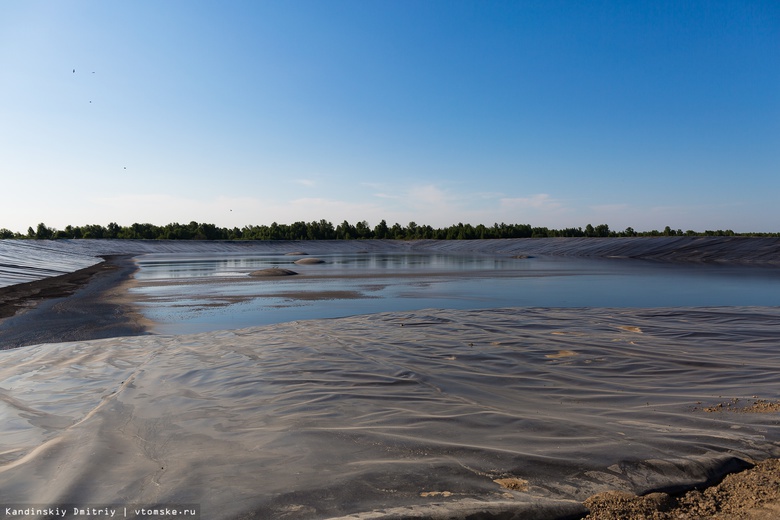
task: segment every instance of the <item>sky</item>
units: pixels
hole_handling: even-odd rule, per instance
[[[780,1],[617,1],[309,0],[261,1],[136,0],[132,1],[4,0],[0,4],[0,228],[23,232],[41,222],[59,230],[68,225],[207,222],[223,227],[318,221],[432,225],[518,223],[557,228],[604,224],[615,230],[687,229],[780,232]]]

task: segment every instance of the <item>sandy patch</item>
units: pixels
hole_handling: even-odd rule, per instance
[[[570,357],[576,356],[577,354],[576,352],[569,350],[561,350],[556,353],[552,354],[546,354],[545,356],[546,358],[555,359]]]
[[[135,285],[132,275],[138,268],[129,256],[107,256],[105,262],[68,274],[16,285],[0,288],[0,350],[49,342],[74,341],[142,334],[151,329],[152,323],[142,315],[128,289]]]
[[[499,479],[494,479],[493,482],[497,483],[502,487],[514,491],[527,491],[529,486],[528,481],[522,479],[516,478],[501,478]]]
[[[616,327],[618,328],[625,331],[637,333],[643,333],[642,329],[640,327],[632,326],[620,326]]]
[[[295,261],[294,263],[298,265],[309,265],[320,264],[325,263],[325,261],[321,259],[311,257],[313,258],[303,258]]]
[[[422,497],[450,497],[454,495],[455,494],[449,491],[431,491],[429,492],[421,492],[420,495]]]
[[[727,412],[742,413],[776,413],[780,412],[780,401],[770,401],[761,399],[757,399],[751,402],[741,400],[738,398],[734,398],[728,401],[719,403],[715,405],[701,408],[704,412],[713,413]],[[694,410],[698,410],[697,406]]]
[[[295,271],[287,269],[274,267],[272,268],[263,269],[250,272],[249,275],[253,277],[276,277],[291,276],[299,274]]]
[[[772,520],[780,518],[780,459],[770,459],[759,463],[750,469],[726,476],[720,484],[703,490],[693,490],[679,497],[674,497],[664,493],[653,493],[643,496],[637,496],[626,492],[610,491],[598,494],[586,500],[584,504],[591,511],[585,520],[611,520],[615,519],[636,520],[718,519],[725,520]]]

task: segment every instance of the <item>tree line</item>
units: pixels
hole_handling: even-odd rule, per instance
[[[171,223],[163,226],[135,223],[129,226],[121,226],[113,222],[105,226],[100,225],[68,226],[59,231],[40,222],[36,228],[29,227],[26,234],[0,229],[0,239],[114,239],[177,240],[328,240],[351,239],[393,239],[404,240],[427,239],[452,240],[559,237],[625,237],[648,236],[747,236],[780,237],[780,233],[736,233],[731,230],[707,230],[703,232],[675,230],[667,226],[661,231],[635,231],[631,226],[621,231],[611,230],[607,224],[574,228],[554,229],[543,227],[533,227],[528,224],[494,224],[490,226],[459,223],[445,228],[435,228],[410,222],[405,226],[396,223],[391,226],[384,220],[372,227],[364,220],[353,225],[346,220],[335,226],[328,220],[307,222],[301,221],[288,224],[255,225],[242,227],[224,228],[211,224],[192,221],[188,224]]]

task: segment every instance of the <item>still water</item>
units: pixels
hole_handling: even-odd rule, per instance
[[[143,313],[158,324],[153,331],[161,333],[185,333],[237,328],[304,319],[331,318],[388,311],[411,311],[430,308],[473,309],[509,307],[640,307],[695,306],[780,306],[780,273],[777,269],[708,265],[656,263],[646,261],[549,257],[516,258],[481,255],[382,253],[316,255],[325,263],[310,265],[294,265],[295,260],[312,257],[275,254],[255,255],[221,254],[150,254],[138,258],[137,287],[132,290],[140,300]],[[298,276],[262,278],[251,277],[250,272],[271,267],[293,269]]]

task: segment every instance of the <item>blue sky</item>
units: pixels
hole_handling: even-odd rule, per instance
[[[524,223],[557,228],[606,223],[613,229],[732,229],[736,231],[780,231],[780,3],[774,1],[734,2],[379,1],[65,1],[5,0],[0,3],[0,161],[2,188],[0,227],[22,232],[41,221],[60,230],[67,224],[210,222],[224,227],[317,220],[431,224],[436,227],[459,223]]]

